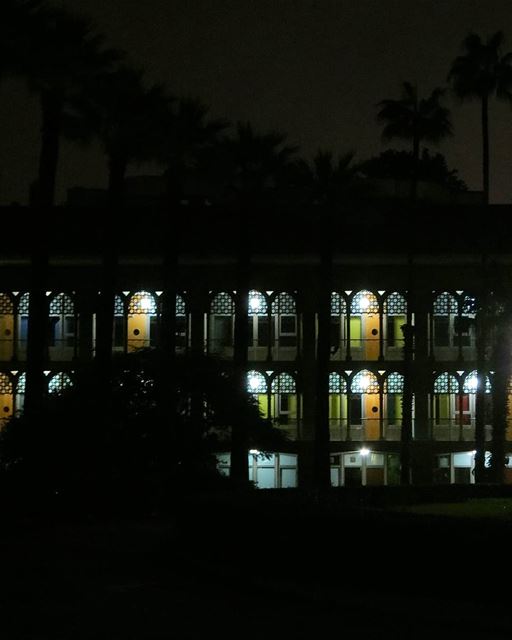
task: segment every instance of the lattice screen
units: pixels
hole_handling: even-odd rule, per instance
[[[343,296],[337,292],[331,292],[331,316],[337,316],[346,314],[346,309],[347,307],[346,302]]]
[[[268,302],[266,296],[260,292],[253,290],[249,291],[249,306],[248,311],[250,315],[254,315],[263,316],[268,314]]]
[[[379,393],[380,389],[379,382],[375,374],[366,370],[364,370],[357,373],[352,380],[351,387],[351,392],[359,394],[374,394]]]
[[[389,394],[402,394],[404,386],[404,375],[394,372],[389,374],[386,378],[384,382],[384,393]]]
[[[157,307],[154,295],[146,291],[141,291],[133,294],[130,299],[128,309],[128,313],[131,315],[157,315]]]
[[[49,310],[50,315],[74,315],[74,304],[72,298],[68,295],[64,293],[60,293],[50,300]]]
[[[404,296],[397,292],[393,292],[385,299],[384,306],[384,313],[391,315],[405,315],[407,312],[407,302]]]
[[[230,294],[225,292],[221,292],[216,295],[212,300],[210,306],[210,314],[229,315],[233,315],[235,311],[235,304],[233,299]]]
[[[277,315],[281,314],[292,315],[296,313],[296,303],[294,299],[288,292],[283,292],[278,294],[276,298],[273,300],[271,308],[273,315]]]
[[[454,296],[447,292],[443,292],[435,298],[433,305],[433,311],[434,315],[443,315],[458,314],[458,304],[457,300]]]
[[[254,371],[249,371],[247,374],[247,392],[255,394],[266,394],[268,389],[267,380],[264,375],[260,372]]]
[[[290,374],[286,373],[280,373],[272,380],[271,389],[272,393],[281,393],[296,394],[296,383],[294,379]]]
[[[459,382],[455,376],[446,372],[444,372],[437,377],[434,382],[434,394],[458,394],[460,391],[460,387]]]
[[[370,291],[365,290],[356,293],[353,298],[351,304],[351,314],[357,315],[366,313],[371,314],[379,314],[379,305],[376,296]]]

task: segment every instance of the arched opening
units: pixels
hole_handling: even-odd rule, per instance
[[[13,384],[9,375],[5,373],[0,373],[0,429],[4,426],[5,422],[13,415],[14,407],[14,401]]]
[[[210,303],[208,329],[208,353],[222,357],[229,358],[233,358],[235,302],[231,294],[226,292],[220,292],[213,296]]]
[[[274,336],[272,351],[271,355],[273,360],[293,360],[297,357],[298,337],[298,323],[296,306],[296,302],[293,296],[285,291],[273,296],[271,305],[272,321],[271,323]]]
[[[127,333],[128,337],[127,344],[128,351],[132,352],[142,348],[154,347],[157,343],[158,319],[156,298],[153,294],[147,291],[139,291],[130,296],[128,306]]]
[[[407,302],[404,296],[397,292],[392,292],[385,298],[384,305],[384,317],[383,322],[384,334],[385,357],[389,359],[402,360],[404,353],[404,336],[402,327],[407,323]]]
[[[347,383],[345,378],[340,374],[332,371],[329,375],[329,411],[330,439],[336,441],[346,440],[347,436]]]
[[[74,302],[72,297],[64,292],[51,297],[49,305],[48,326],[48,351],[50,360],[71,360],[75,354],[77,321]]]
[[[384,435],[386,440],[399,441],[401,437],[403,402],[404,376],[396,372],[392,372],[384,379],[384,410],[385,414],[384,425]]]
[[[297,437],[299,414],[299,408],[298,397],[295,379],[290,374],[282,372],[274,376],[271,381],[270,410],[270,416],[276,425],[286,431],[291,437]]]
[[[331,313],[330,336],[330,344],[331,360],[343,360],[346,356],[346,333],[347,311],[347,306],[346,301],[343,295],[337,292],[331,292]]]
[[[14,305],[12,296],[7,293],[0,293],[0,361],[8,361],[12,359],[14,354]]]
[[[249,291],[248,322],[249,324],[248,329],[249,359],[262,361],[272,359],[271,340],[273,336],[271,310],[269,299],[267,294],[254,290]]]
[[[373,361],[378,360],[380,352],[380,334],[381,330],[380,321],[380,313],[379,302],[375,294],[366,290],[355,293],[352,297],[350,307],[350,316],[348,330],[350,336],[349,340],[350,346],[350,354],[352,359]]]
[[[363,370],[353,375],[350,385],[350,392],[348,400],[348,431],[347,438],[364,441],[379,440],[381,431],[381,409],[380,386],[379,382],[375,374],[367,370]]]

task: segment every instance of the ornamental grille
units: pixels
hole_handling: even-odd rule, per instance
[[[114,299],[114,315],[117,316],[124,316],[124,302],[120,295],[116,295]]]
[[[0,374],[0,394],[3,394],[12,395],[13,391],[13,386],[11,381],[7,375],[5,374]]]
[[[342,394],[340,393],[347,394],[347,385],[346,381],[340,374],[332,371],[329,375],[329,393],[334,394]]]
[[[157,315],[157,308],[154,295],[146,291],[141,291],[133,294],[130,299],[128,309],[128,313],[131,315]]]
[[[72,298],[64,293],[61,293],[56,296],[50,301],[49,310],[50,315],[74,315],[74,304]]]
[[[292,315],[296,313],[296,304],[294,298],[288,293],[282,292],[273,300],[271,308],[273,315],[277,315],[282,314]]]
[[[386,299],[384,303],[384,313],[391,315],[405,315],[407,312],[407,303],[405,297],[401,294],[397,292],[392,292]]]
[[[249,291],[248,308],[249,314],[254,315],[262,316],[267,315],[269,310],[268,305],[267,298],[260,292],[253,290]]]
[[[255,394],[266,394],[268,389],[267,385],[267,381],[265,377],[262,373],[255,371],[249,371],[247,374],[247,392]]]
[[[435,298],[433,305],[433,311],[434,315],[441,315],[458,314],[458,304],[456,298],[452,295],[447,292],[443,292]]]
[[[331,292],[331,316],[338,316],[346,314],[346,302],[344,298],[340,294],[336,292]]]
[[[374,373],[364,370],[357,373],[352,380],[351,387],[351,392],[359,394],[379,394],[380,388],[378,380]]]
[[[470,394],[474,393],[476,394],[478,386],[478,382],[477,371],[475,370],[467,374],[463,382],[463,394]],[[491,391],[491,384],[489,376],[486,376],[485,383],[485,393],[490,395]]]
[[[23,394],[25,393],[26,381],[26,373],[21,373],[17,380],[16,387],[16,393],[19,394]]]
[[[290,374],[286,373],[281,373],[272,380],[271,389],[272,393],[277,393],[296,394],[296,384],[294,378]]]
[[[185,316],[186,314],[186,307],[184,298],[181,295],[177,294],[176,297],[176,310],[175,312],[177,316]]]
[[[389,394],[402,394],[404,387],[404,375],[394,372],[387,376],[384,382],[384,393]]]
[[[28,315],[29,311],[29,293],[27,292],[20,297],[19,302],[18,309],[18,313],[22,315]]]
[[[435,379],[434,384],[434,394],[459,394],[460,387],[459,382],[455,376],[446,372],[441,374]]]
[[[474,317],[476,315],[477,307],[475,298],[467,295],[465,295],[461,303],[461,312],[462,316],[470,317]]]
[[[364,290],[355,294],[352,300],[351,307],[351,314],[357,315],[366,313],[369,314],[379,314],[379,305],[376,296],[369,291]]]
[[[57,394],[72,386],[72,380],[67,374],[63,373],[58,373],[52,377],[49,381],[48,386],[48,392],[51,394]]]
[[[8,294],[4,293],[0,293],[0,315],[10,315],[14,313],[14,306],[11,298]]]
[[[227,315],[233,315],[235,310],[235,305],[233,299],[230,294],[225,292],[221,292],[216,295],[212,300],[210,306],[210,314]]]

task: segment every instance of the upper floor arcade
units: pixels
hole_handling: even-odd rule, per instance
[[[414,335],[412,357],[438,362],[472,362],[476,360],[476,299],[465,291],[430,291],[420,310],[408,310],[409,296],[408,291],[335,290],[331,295],[330,328],[330,357],[332,362],[356,362],[401,361],[404,357],[404,330],[410,324]],[[279,291],[251,289],[248,296],[248,360],[256,362],[287,362],[303,360],[315,348],[318,332],[318,314],[315,308],[304,304],[304,290]],[[189,350],[214,355],[228,360],[233,358],[235,339],[236,291],[207,291],[200,294],[190,290],[177,293],[175,305],[175,345],[178,352]],[[47,330],[47,361],[87,360],[94,357],[96,336],[96,300],[90,296],[86,297],[79,291],[48,291],[46,296]],[[137,349],[158,346],[164,327],[162,319],[162,291],[145,289],[132,291],[120,291],[115,296],[113,324],[113,352],[128,353]],[[0,362],[24,361],[26,357],[30,296],[27,292],[0,292]]]

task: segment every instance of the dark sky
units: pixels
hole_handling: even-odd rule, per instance
[[[65,0],[65,6],[91,14],[112,45],[126,49],[134,63],[145,67],[151,79],[166,83],[175,94],[200,96],[211,107],[213,115],[235,120],[251,120],[258,128],[286,130],[292,143],[299,144],[307,157],[320,147],[342,152],[355,149],[359,160],[387,148],[381,141],[379,125],[375,121],[375,105],[380,99],[398,97],[402,80],[416,81],[423,94],[444,83],[451,62],[458,53],[461,41],[471,29],[486,37],[501,28],[508,38],[505,49],[512,50],[512,0],[111,0]],[[36,98],[27,92],[22,82],[4,82],[0,89],[0,202],[26,201],[27,185],[36,173],[40,125]],[[450,99],[456,136],[439,148],[472,189],[481,189],[479,112],[477,103],[460,105]],[[493,202],[512,202],[512,107],[502,104],[491,105],[491,198]],[[62,201],[68,185],[104,186],[106,179],[105,163],[96,145],[80,150],[66,144],[62,151],[57,200]]]

